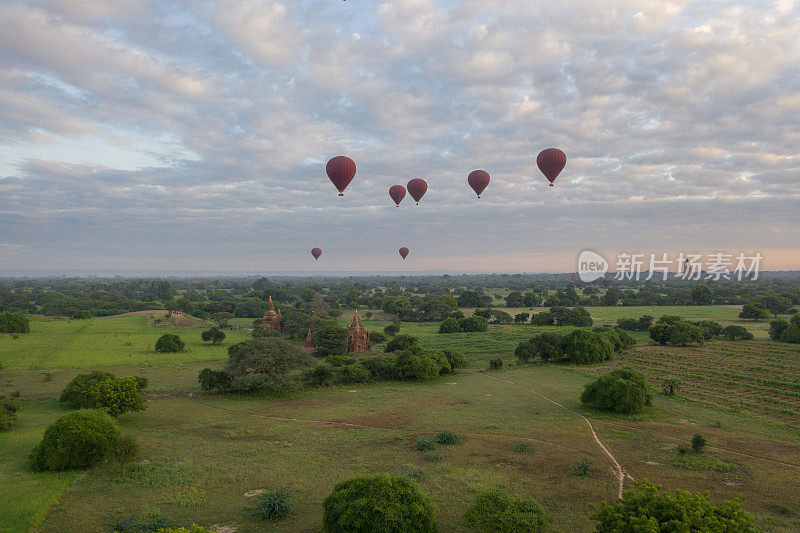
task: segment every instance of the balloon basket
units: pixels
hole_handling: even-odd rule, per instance
[[[337,195],[341,197],[344,196],[343,193],[342,194],[341,192]]]

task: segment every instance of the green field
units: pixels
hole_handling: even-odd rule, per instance
[[[590,418],[600,438],[635,480],[648,479],[672,488],[709,491],[715,501],[740,497],[763,531],[800,531],[800,400],[792,405],[792,385],[800,386],[800,350],[795,346],[760,340],[731,343],[715,341],[697,349],[653,346],[639,333],[639,345],[609,363],[589,368],[538,364],[517,367],[513,353],[516,343],[543,329],[526,325],[492,326],[487,333],[437,335],[437,324],[401,324],[401,332],[419,336],[424,346],[459,350],[471,360],[471,368],[433,383],[376,383],[307,390],[284,397],[199,395],[196,374],[203,366],[221,366],[228,345],[246,337],[246,331],[233,331],[219,348],[201,344],[198,328],[163,328],[140,315],[76,321],[45,319],[33,321],[31,334],[0,337],[0,394],[19,389],[24,398],[19,424],[0,436],[0,531],[108,531],[101,526],[107,514],[166,515],[182,523],[236,526],[238,531],[320,531],[323,498],[339,480],[371,473],[403,474],[421,468],[420,484],[433,501],[442,531],[462,530],[461,518],[477,492],[494,486],[541,501],[556,516],[551,531],[591,531],[590,503],[616,498],[617,482],[609,461],[580,418],[538,396],[534,391]],[[35,474],[26,469],[26,457],[48,424],[67,410],[55,401],[65,383],[78,372],[98,367],[123,375],[145,375],[151,381],[148,410],[121,416],[120,425],[139,439],[145,464],[135,465],[124,479],[115,465],[100,465],[84,473]],[[587,410],[577,400],[584,384],[598,374],[623,362],[635,365],[652,377],[655,386],[662,375],[680,374],[687,386],[675,398],[656,393],[653,407],[636,416],[613,416]],[[623,316],[674,314],[740,324],[736,306],[709,307],[589,308],[598,323],[610,323]],[[268,527],[255,518],[247,491],[287,486],[293,490],[295,511],[289,518]],[[463,437],[462,445],[439,448],[441,460],[432,462],[411,448],[416,438],[448,429]],[[164,332],[178,333],[188,344],[184,354],[161,355],[147,349]],[[700,458],[682,458],[675,449],[699,432],[709,438],[709,450]],[[595,460],[587,478],[571,476],[569,467],[583,456]],[[486,372],[486,359],[503,356],[507,368],[500,372]],[[364,323],[375,331],[390,323],[378,311]],[[515,452],[515,442],[531,442],[531,452]],[[738,389],[729,395],[726,380],[737,380]],[[747,324],[748,329],[762,332],[762,325]]]

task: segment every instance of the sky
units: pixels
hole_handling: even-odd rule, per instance
[[[617,253],[761,253],[767,269],[800,269],[800,4],[793,1],[506,1],[472,0],[172,1],[6,0],[0,4],[0,269],[165,269],[253,271],[575,271],[578,253],[589,248],[612,261]],[[327,159],[342,154],[353,158],[359,170],[342,198],[324,174]],[[552,188],[535,166],[538,151],[561,147],[569,161]],[[415,177],[426,178],[430,188],[418,207],[408,197],[395,209],[387,189]],[[490,172],[492,182],[479,200],[466,183],[467,174],[476,168]],[[321,246],[323,256],[315,264],[309,250]],[[396,252],[403,245],[412,250],[406,262]]]

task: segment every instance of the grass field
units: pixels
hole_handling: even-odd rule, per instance
[[[462,530],[461,518],[477,492],[494,486],[541,501],[557,518],[552,531],[591,531],[590,504],[616,497],[616,482],[609,460],[597,446],[583,420],[530,392],[536,391],[590,418],[602,440],[635,480],[648,479],[669,487],[710,491],[715,502],[740,496],[747,510],[755,514],[761,531],[800,531],[800,412],[800,350],[795,346],[760,340],[737,342],[714,341],[702,347],[655,347],[640,333],[638,346],[605,365],[581,368],[538,364],[517,367],[512,353],[517,343],[542,330],[528,325],[492,326],[487,333],[437,335],[437,325],[402,324],[401,332],[418,336],[426,347],[458,349],[471,360],[471,368],[433,383],[382,383],[307,390],[282,398],[198,395],[196,375],[203,366],[220,367],[228,345],[246,337],[246,332],[231,331],[221,347],[202,345],[197,328],[160,328],[141,315],[80,321],[37,319],[28,335],[0,337],[0,360],[7,369],[0,372],[0,393],[19,389],[25,399],[17,426],[0,437],[0,531],[104,531],[103,518],[110,514],[166,515],[180,522],[237,526],[238,531],[320,531],[322,501],[336,482],[361,474],[422,472],[418,482],[433,500],[442,531]],[[121,416],[122,429],[137,436],[146,464],[135,465],[124,479],[115,465],[102,465],[81,473],[35,474],[26,469],[26,458],[47,425],[67,410],[54,400],[74,374],[94,368],[109,369],[120,375],[144,375],[150,379],[148,410]],[[653,406],[638,416],[611,415],[585,410],[577,400],[586,381],[621,363],[631,364],[652,376],[654,386],[664,374],[679,375],[686,385],[675,398],[656,393]],[[590,308],[597,322],[610,323],[623,316],[678,314],[694,319],[710,318],[725,323],[740,323],[736,307]],[[248,490],[290,486],[296,511],[285,520],[267,527],[255,519]],[[412,448],[417,437],[451,429],[465,441],[457,446],[441,446],[434,462]],[[188,341],[186,353],[165,355],[148,352],[146,345],[168,330]],[[709,439],[709,450],[700,456],[681,456],[676,449],[698,431]],[[571,476],[570,467],[583,456],[595,460],[587,478]],[[508,365],[502,372],[485,372],[487,359],[500,355]],[[376,311],[374,320],[365,321],[368,329],[377,330],[389,323]],[[531,442],[531,452],[514,451],[519,441]]]

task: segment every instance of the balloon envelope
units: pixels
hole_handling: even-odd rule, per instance
[[[406,189],[401,185],[392,185],[389,190],[389,194],[391,198],[396,204],[398,208],[400,203],[406,195]]]
[[[426,181],[419,178],[415,178],[410,180],[407,184],[407,189],[409,193],[414,199],[418,205],[419,201],[426,192],[428,187]]]
[[[353,160],[345,156],[336,156],[328,161],[326,168],[326,173],[339,192],[339,196],[343,196],[343,192],[352,180],[356,172],[356,166]]]
[[[468,176],[468,182],[471,187],[476,193],[479,199],[481,194],[486,188],[489,184],[490,178],[489,174],[483,170],[473,170]]]
[[[566,156],[564,152],[556,148],[549,148],[540,152],[537,157],[537,165],[541,171],[550,182],[553,187],[553,183],[566,164]]]
[[[312,255],[315,259],[316,260],[321,256],[322,252],[321,248],[315,247],[316,248],[312,248],[311,253]]]
[[[400,254],[403,260],[405,260],[405,259],[409,253],[409,249],[406,247],[401,247],[399,250],[399,254]]]

